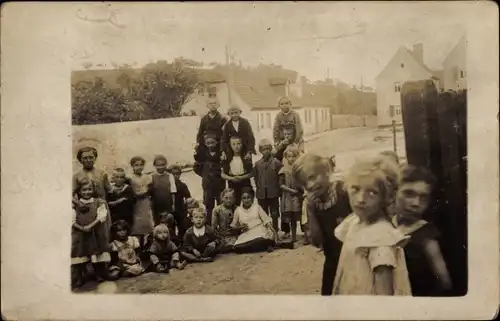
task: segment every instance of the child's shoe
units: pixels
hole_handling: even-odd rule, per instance
[[[179,270],[183,270],[187,265],[187,261],[184,260],[184,261],[178,263],[177,268]]]

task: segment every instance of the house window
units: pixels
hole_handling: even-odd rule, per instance
[[[265,124],[264,121],[264,113],[260,113],[259,116],[260,116],[260,120],[259,125],[260,123],[260,128],[263,129]]]
[[[270,129],[271,127],[271,115],[270,113],[266,113],[266,127]]]
[[[313,122],[312,121],[312,111],[310,110],[308,110],[309,116],[309,123]]]
[[[401,116],[401,106],[397,105],[390,105],[389,108],[389,112],[391,117],[400,116]]]
[[[400,92],[401,90],[401,84],[398,82],[397,81],[394,85],[394,92]]]
[[[402,68],[404,68],[404,63],[401,63],[400,66]]]
[[[465,78],[465,71],[461,70],[460,71],[460,77],[461,79]]]

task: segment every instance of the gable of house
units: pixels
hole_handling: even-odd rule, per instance
[[[386,66],[375,79],[377,82],[387,80],[415,80],[435,78],[433,71],[422,63],[418,61],[408,49],[404,47],[400,47]]]

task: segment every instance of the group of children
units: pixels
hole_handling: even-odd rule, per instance
[[[83,169],[74,175],[72,241],[72,283],[75,288],[84,284],[87,268],[91,262],[98,280],[116,279],[122,276],[136,276],[146,271],[168,273],[171,268],[182,269],[190,262],[211,262],[217,254],[231,252],[244,253],[258,251],[272,251],[278,244],[293,249],[299,224],[304,233],[305,240],[322,249],[325,256],[321,295],[365,294],[431,296],[450,289],[451,281],[437,241],[440,233],[433,224],[422,219],[431,199],[434,182],[432,175],[424,169],[407,165],[401,168],[395,153],[383,153],[376,158],[356,163],[343,181],[333,180],[332,175],[335,165],[332,159],[304,152],[303,134],[299,115],[291,110],[291,102],[286,98],[279,99],[278,104],[282,109],[275,122],[274,143],[264,138],[257,143],[262,157],[253,164],[252,155],[256,154],[255,139],[249,122],[240,116],[241,110],[234,105],[228,110],[229,120],[218,112],[218,100],[210,98],[207,105],[209,112],[201,119],[194,156],[194,172],[202,178],[203,204],[192,198],[188,188],[180,179],[182,171],[179,166],[167,166],[167,159],[161,155],[154,157],[155,174],[143,174],[145,161],[142,157],[133,157],[130,162],[132,173],[129,177],[122,168],[116,168],[110,180],[105,172],[94,167],[98,151],[87,147],[78,151],[77,157]],[[279,228],[285,233],[282,239],[277,238]]]
[[[235,105],[228,110],[229,120],[219,113],[217,99],[211,98],[208,102],[209,113],[201,119],[194,157],[195,161],[194,172],[202,177],[203,205],[192,198],[188,186],[180,180],[182,170],[178,165],[168,167],[167,159],[162,155],[155,156],[153,163],[155,170],[153,174],[144,173],[145,159],[139,156],[133,157],[130,161],[132,172],[129,176],[123,168],[115,168],[111,176],[94,166],[98,155],[94,148],[88,147],[78,150],[77,157],[83,168],[74,175],[73,184],[72,265],[72,283],[75,288],[81,286],[87,278],[89,267],[93,267],[96,280],[113,280],[123,276],[137,276],[146,271],[168,273],[171,268],[183,269],[189,262],[211,262],[218,253],[237,252],[272,251],[278,242],[278,227],[280,196],[283,216],[282,228],[289,228],[285,237],[292,233],[291,248],[296,240],[296,231],[302,205],[302,190],[293,184],[291,177],[291,166],[302,150],[294,143],[296,128],[301,130],[300,117],[276,123],[281,133],[274,145],[268,140],[261,140],[258,145],[263,157],[253,166],[252,155],[256,154],[254,136],[249,122],[240,116],[241,110]],[[285,97],[277,103],[287,102],[278,118],[296,114]],[[252,176],[256,183],[256,191],[251,185]],[[284,166],[273,155],[284,160]]]
[[[453,285],[441,252],[438,240],[439,232],[433,224],[422,219],[431,201],[435,178],[425,169],[409,165],[400,166],[396,154],[384,152],[377,157],[361,161],[354,164],[342,182],[336,182],[329,179],[330,165],[327,159],[316,155],[307,154],[299,159],[292,168],[293,177],[305,188],[307,196],[307,207],[311,237],[314,244],[323,248],[325,257],[321,295],[370,295],[398,295],[431,296],[446,295]]]

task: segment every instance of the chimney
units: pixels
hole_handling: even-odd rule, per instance
[[[423,45],[422,43],[418,43],[413,45],[413,55],[417,61],[423,64]]]

